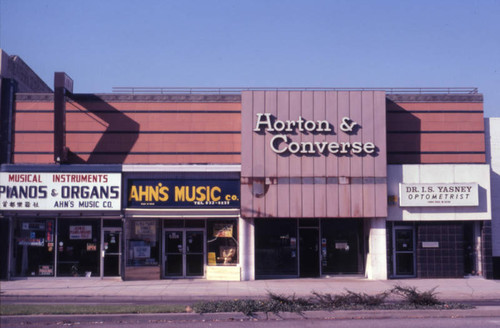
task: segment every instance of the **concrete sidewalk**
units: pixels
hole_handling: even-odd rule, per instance
[[[421,292],[436,287],[437,297],[444,301],[455,301],[472,303],[495,302],[500,305],[500,281],[479,278],[461,279],[415,279],[393,280],[368,280],[361,278],[343,278],[291,279],[263,280],[234,282],[224,281],[212,281],[197,279],[139,281],[123,281],[119,279],[81,278],[31,278],[20,280],[0,281],[0,297],[5,301],[25,300],[38,301],[48,301],[55,300],[71,302],[169,302],[182,304],[200,300],[229,299],[236,298],[265,298],[268,292],[290,295],[307,296],[313,291],[336,294],[342,293],[348,290],[370,294],[376,294],[390,289],[396,285],[417,287]]]

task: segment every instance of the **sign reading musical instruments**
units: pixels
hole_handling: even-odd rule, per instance
[[[27,211],[49,210],[54,211],[93,211],[121,210],[121,174],[117,173],[37,173],[1,172],[0,177],[0,210]]]
[[[455,206],[479,206],[478,183],[454,183],[452,184],[400,184],[400,206],[405,207]]]
[[[146,207],[163,208],[239,208],[240,202],[240,187],[239,180],[206,180],[174,179],[170,180],[162,179],[129,179],[128,183],[127,208],[142,208]]]

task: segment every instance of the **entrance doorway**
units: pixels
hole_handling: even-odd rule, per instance
[[[164,277],[169,278],[204,277],[205,255],[205,235],[204,230],[194,229],[164,229],[163,239],[164,251],[164,264],[163,269]]]
[[[319,229],[310,227],[304,228],[300,227],[299,230],[299,239],[300,273],[300,277],[317,277],[320,275],[319,252]]]
[[[121,236],[122,232],[121,228],[103,228],[101,246],[102,244],[102,271],[104,277],[112,277],[121,276],[122,250],[121,240],[122,240]]]
[[[399,227],[394,227],[393,235],[394,255],[394,270],[395,276],[400,277],[415,277],[415,234],[413,226],[401,226]]]

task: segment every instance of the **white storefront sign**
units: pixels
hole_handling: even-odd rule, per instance
[[[443,206],[448,207],[471,206],[478,206],[479,202],[478,183],[464,183],[442,184],[407,184],[399,183],[399,191],[400,207],[430,207]]]
[[[1,172],[0,177],[0,210],[19,211],[37,211],[41,210],[64,211],[76,210],[114,211],[121,209],[121,174],[116,173],[14,173]]]

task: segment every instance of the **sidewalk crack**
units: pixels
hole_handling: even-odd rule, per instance
[[[469,280],[464,281],[466,282],[466,285],[469,289],[470,287],[471,292],[470,296],[472,300],[474,297],[474,293],[475,291],[473,287],[469,284]]]

